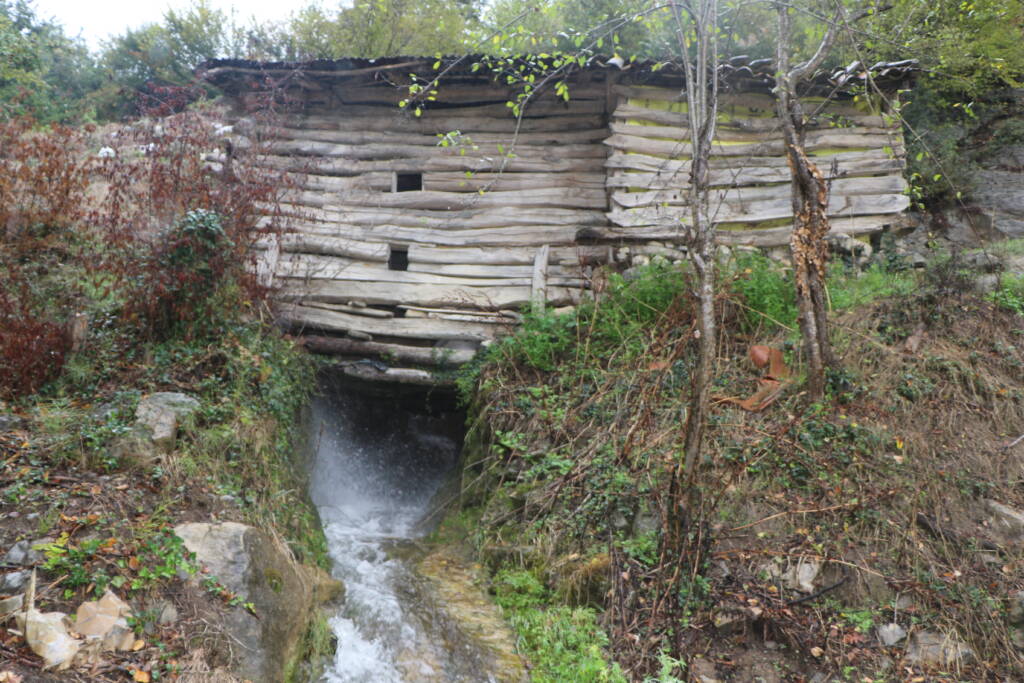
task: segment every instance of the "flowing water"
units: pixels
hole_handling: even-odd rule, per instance
[[[487,655],[461,636],[416,569],[416,559],[423,556],[415,540],[433,496],[458,463],[461,418],[457,414],[423,411],[423,398],[404,405],[395,399],[350,393],[336,387],[327,387],[325,395],[314,402],[311,440],[316,449],[311,478],[311,495],[321,515],[334,565],[333,572],[346,586],[345,604],[330,622],[338,641],[335,658],[323,680],[328,682],[389,683],[403,681],[482,681],[497,680],[488,672]]]

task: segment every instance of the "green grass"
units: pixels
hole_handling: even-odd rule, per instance
[[[498,572],[494,578],[495,598],[518,637],[520,650],[532,663],[531,678],[536,683],[560,683],[566,681],[585,683],[625,683],[626,679],[618,665],[609,662],[605,652],[609,638],[598,624],[596,613],[593,609],[550,604],[550,594],[544,585],[529,571],[504,569]]]

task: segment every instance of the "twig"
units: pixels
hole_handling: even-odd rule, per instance
[[[792,606],[813,600],[841,586],[847,582],[849,578],[849,574],[845,572],[840,580],[829,586],[823,588],[807,596],[796,599],[790,600],[786,602],[787,606]]]
[[[835,505],[823,508],[799,510],[789,510],[780,512],[747,524],[729,529],[730,532],[738,531],[755,526],[779,517],[791,514],[804,514],[828,512],[840,509],[861,505],[860,502]]]
[[[1011,448],[1024,441],[1024,434],[1021,435],[1005,446],[1004,446],[1002,450],[1008,450]]]

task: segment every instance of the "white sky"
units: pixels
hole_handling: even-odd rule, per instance
[[[40,18],[52,18],[63,25],[67,34],[71,36],[81,35],[93,49],[97,49],[104,38],[122,33],[125,29],[137,27],[145,23],[159,22],[167,8],[184,9],[192,3],[187,0],[35,0],[32,4]],[[261,21],[282,20],[295,11],[309,4],[308,0],[209,0],[213,7],[229,12],[233,9],[240,23],[246,23],[250,17],[255,16]]]

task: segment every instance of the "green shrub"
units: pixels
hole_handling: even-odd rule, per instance
[[[781,325],[792,329],[796,329],[797,313],[794,285],[791,277],[769,258],[760,254],[746,254],[736,259],[736,270],[737,276],[732,285],[733,292],[741,296],[746,307],[744,321],[745,332],[751,332],[763,326]]]
[[[988,294],[986,298],[999,307],[1024,317],[1024,274],[1015,276],[1005,275],[1001,278],[999,288]]]

